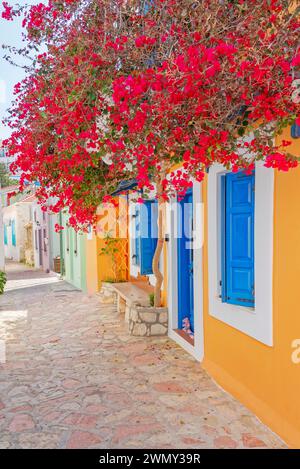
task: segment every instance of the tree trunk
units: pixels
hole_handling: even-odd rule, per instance
[[[159,269],[159,262],[161,254],[163,249],[164,243],[164,201],[161,196],[163,188],[161,182],[161,177],[157,182],[158,204],[158,237],[157,246],[153,257],[152,264],[153,273],[155,277],[156,281],[154,291],[154,307],[161,307],[161,289],[163,281],[163,276]]]

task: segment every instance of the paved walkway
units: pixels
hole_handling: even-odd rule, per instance
[[[5,363],[0,364],[0,448],[207,448],[283,447],[282,442],[239,403],[221,390],[192,358],[168,339],[150,339],[130,337],[114,306],[100,304],[98,297],[84,294],[56,277],[14,265],[9,265],[9,280],[6,293],[0,298],[0,357]]]

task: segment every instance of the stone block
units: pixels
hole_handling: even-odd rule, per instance
[[[167,323],[168,321],[168,313],[166,312],[161,312],[163,313],[159,313],[158,317],[159,319],[159,323]]]
[[[156,312],[139,312],[139,315],[141,322],[151,323],[155,323],[157,319],[157,317]]]
[[[130,309],[129,316],[131,321],[132,320],[134,322],[139,322],[140,320],[138,312],[136,308],[129,307]]]
[[[166,335],[167,333],[167,327],[161,324],[156,323],[156,324],[151,325],[150,334],[152,336],[157,336]]]

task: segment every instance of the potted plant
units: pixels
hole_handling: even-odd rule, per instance
[[[1,271],[0,272],[0,294],[3,294],[5,285],[7,280],[5,272]]]

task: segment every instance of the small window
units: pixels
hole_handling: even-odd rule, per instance
[[[221,297],[223,302],[241,306],[254,307],[254,224],[255,174],[248,175],[243,172],[238,173],[230,173],[221,176],[221,278],[220,282],[221,290]]]
[[[300,125],[297,125],[296,123],[291,126],[291,137],[297,139],[295,138],[300,138]]]

